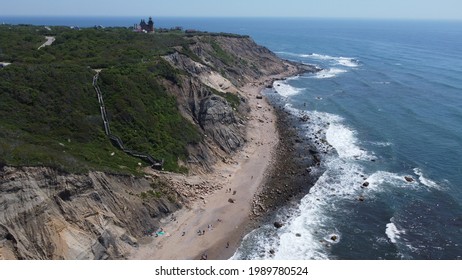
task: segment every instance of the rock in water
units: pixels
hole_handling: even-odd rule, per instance
[[[364,182],[362,186],[364,187],[368,187],[369,186],[369,182],[365,181],[367,182]]]
[[[276,222],[274,222],[274,227],[279,228],[283,227],[283,223],[278,221]]]
[[[405,176],[404,179],[408,182],[412,182],[415,180],[413,178],[409,176]]]

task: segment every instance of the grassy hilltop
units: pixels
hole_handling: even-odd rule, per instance
[[[13,64],[0,69],[0,163],[17,166],[49,166],[72,172],[84,172],[88,170],[99,170],[126,173],[136,172],[140,159],[131,157],[111,145],[104,133],[97,97],[92,85],[92,79],[95,73],[93,69],[104,69],[100,75],[99,84],[102,90],[113,133],[119,136],[130,149],[141,151],[165,160],[165,169],[173,171],[182,171],[177,163],[178,159],[187,159],[187,145],[200,143],[201,137],[197,128],[180,114],[175,97],[167,92],[162,81],[178,82],[178,77],[185,74],[171,67],[161,56],[172,53],[178,50],[192,59],[199,59],[191,52],[189,46],[195,42],[184,33],[179,31],[156,34],[140,34],[124,28],[89,29],[75,30],[65,27],[54,27],[50,30],[37,26],[19,26],[1,25],[0,30],[0,61]],[[45,36],[54,36],[56,40],[53,45],[37,49],[45,41]],[[216,55],[230,59],[218,44],[213,43]],[[213,36],[207,35],[209,40],[213,40]]]

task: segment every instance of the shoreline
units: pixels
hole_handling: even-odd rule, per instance
[[[140,240],[138,248],[133,249],[128,255],[128,259],[190,260],[199,259],[229,259],[235,252],[240,244],[242,239],[251,229],[255,228],[255,217],[254,212],[255,202],[254,198],[265,189],[267,178],[275,164],[276,152],[279,146],[278,121],[276,111],[266,97],[259,99],[263,89],[276,80],[280,80],[299,74],[304,70],[292,64],[286,63],[288,70],[284,73],[266,77],[248,84],[240,88],[241,93],[248,101],[248,105],[251,109],[247,116],[246,138],[247,142],[243,148],[232,156],[230,161],[217,163],[214,167],[214,171],[209,174],[201,175],[185,176],[180,180],[198,181],[208,185],[220,185],[214,192],[202,196],[190,205],[174,213],[169,221],[162,221],[162,230],[166,234],[156,237],[146,237]]]
[[[300,199],[308,193],[311,187],[315,184],[323,170],[320,166],[322,157],[316,147],[307,139],[301,135],[297,129],[297,123],[307,121],[298,116],[292,115],[286,111],[281,107],[283,98],[272,96],[270,102],[274,106],[278,121],[277,127],[280,138],[279,144],[277,149],[276,160],[278,164],[272,166],[268,174],[265,186],[256,198],[257,205],[260,211],[254,211],[255,220],[268,220],[268,212],[273,213],[288,204],[293,203],[298,203]]]

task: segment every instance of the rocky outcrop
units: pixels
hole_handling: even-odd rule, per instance
[[[85,175],[62,174],[49,168],[18,168],[4,167],[0,173],[0,249],[0,258],[35,259],[118,259],[123,258],[130,247],[137,246],[137,241],[145,232],[157,228],[159,219],[180,208],[181,197],[164,188],[152,178],[135,178],[130,176],[112,175],[96,172]],[[159,198],[143,197],[142,195],[150,192],[163,193]]]
[[[204,85],[214,89],[219,92],[230,92],[237,93],[238,91],[236,87],[226,78],[210,67],[193,60],[190,58],[177,52],[168,56],[165,56],[164,59],[168,61],[172,65],[187,72],[187,73],[196,78]]]
[[[234,152],[244,144],[244,136],[242,131],[238,126],[238,122],[232,109],[226,100],[219,96],[213,95],[201,100],[198,120],[200,125],[208,137],[212,137],[223,151],[230,153]]]
[[[223,159],[240,149],[245,142],[245,116],[249,110],[247,102],[239,88],[250,82],[254,83],[263,77],[287,72],[288,68],[297,69],[293,72],[302,71],[299,66],[282,60],[265,47],[258,46],[253,40],[247,37],[227,36],[201,36],[191,37],[194,42],[186,51],[183,46],[176,48],[177,52],[163,57],[171,66],[188,75],[181,75],[180,84],[166,83],[169,92],[176,95],[180,109],[184,116],[196,125],[204,136],[204,141],[198,145],[189,147],[190,156],[187,164],[191,171],[199,168],[208,171],[217,159]],[[234,100],[239,100],[239,105],[234,107],[224,98],[226,94],[234,95]]]
[[[219,69],[219,72],[235,85],[239,87],[256,80],[263,76],[269,76],[287,71],[288,65],[286,64],[272,52],[265,47],[257,45],[251,38],[247,37],[217,36],[212,39],[201,37],[196,38],[197,43],[192,46],[192,51],[213,69]],[[219,55],[224,52],[226,55]]]
[[[243,101],[235,111],[226,99],[218,95],[216,90],[204,84],[196,77],[192,75],[190,76],[182,76],[180,85],[169,83],[165,84],[169,92],[175,95],[177,100],[180,111],[184,117],[194,124],[203,136],[203,141],[197,144],[188,146],[189,157],[186,163],[189,170],[195,173],[209,172],[216,161],[227,157],[241,147],[244,141],[245,129],[243,125],[243,113],[246,109],[246,105]],[[241,97],[238,92],[235,95]]]

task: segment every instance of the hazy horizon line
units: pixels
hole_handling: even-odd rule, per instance
[[[317,17],[307,16],[196,16],[198,15],[190,16],[177,16],[179,15],[174,16],[164,15],[160,16],[144,15],[114,15],[110,16],[106,15],[40,15],[26,14],[4,15],[0,14],[0,17],[11,18],[25,17],[32,18],[145,18],[151,16],[154,18],[172,18],[195,19],[233,19],[240,18],[249,19],[314,19],[337,20],[386,20],[392,21],[396,20],[403,21],[462,21],[462,19],[456,18],[422,18],[380,17],[325,17],[321,16]]]

